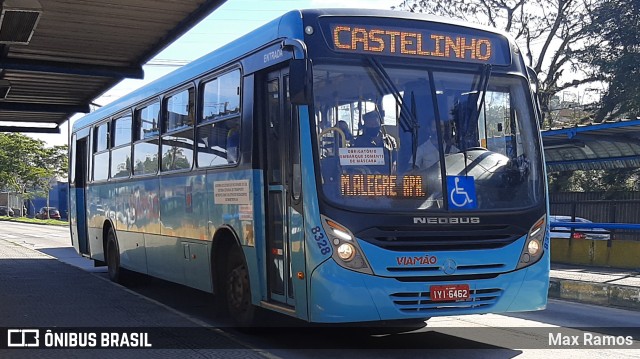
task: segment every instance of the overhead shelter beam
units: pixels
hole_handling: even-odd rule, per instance
[[[90,111],[89,104],[124,79],[144,79],[143,65],[227,0],[124,0],[97,1],[77,0],[0,0],[2,31],[10,31],[4,35],[28,35],[20,38],[1,37],[0,43],[0,131],[23,132],[58,132],[57,126],[67,121],[74,113],[86,113]],[[14,6],[10,8],[21,12],[11,14],[31,16],[31,23],[24,18],[10,22],[6,11],[11,2]],[[35,14],[39,15],[36,22]]]
[[[13,133],[17,132],[24,133],[50,133],[57,134],[61,133],[59,126],[53,127],[33,127],[11,126],[4,126],[0,125],[0,132],[9,132]]]
[[[86,113],[90,112],[90,105],[74,105],[52,104],[29,103],[7,102],[0,102],[0,110],[12,111],[31,112],[41,112],[64,113]]]
[[[13,59],[9,58],[0,60],[0,68],[6,70],[15,70],[33,72],[39,72],[65,74],[98,77],[121,78],[144,79],[144,73],[142,66],[130,67],[123,67],[99,65],[90,65],[77,63],[20,59]]]

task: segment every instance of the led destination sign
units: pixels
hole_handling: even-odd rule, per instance
[[[422,176],[401,176],[402,181],[398,181],[398,176],[394,175],[368,174],[361,174],[351,175],[343,174],[341,177],[340,188],[342,196],[369,196],[402,197],[408,198],[417,197],[426,197],[423,187]]]
[[[426,58],[498,64],[508,64],[509,61],[502,56],[502,51],[496,52],[502,44],[496,36],[486,36],[485,32],[480,32],[476,35],[461,34],[439,31],[394,28],[381,26],[336,24],[330,27],[332,35],[334,50],[344,52],[363,53],[383,55],[421,57]]]

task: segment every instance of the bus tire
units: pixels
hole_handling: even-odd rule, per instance
[[[233,322],[240,327],[250,327],[255,324],[256,316],[256,308],[251,302],[251,291],[249,279],[249,272],[240,248],[235,246],[230,252],[228,257],[224,287],[224,292],[227,311]]]
[[[122,279],[122,275],[120,265],[120,258],[119,249],[114,229],[110,228],[107,234],[106,247],[106,259],[109,279],[114,282],[119,283]]]

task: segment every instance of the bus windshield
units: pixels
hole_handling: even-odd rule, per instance
[[[314,65],[314,101],[315,129],[322,193],[328,201],[338,206],[369,210],[392,211],[428,210],[441,211],[466,210],[508,210],[533,206],[543,198],[543,179],[538,135],[527,83],[522,77],[495,73],[489,66],[467,66],[460,70],[384,66],[373,59],[359,65],[328,63]]]

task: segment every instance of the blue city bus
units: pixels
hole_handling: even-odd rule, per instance
[[[252,325],[261,311],[270,310],[313,323],[420,321],[435,316],[539,310],[546,307],[550,261],[546,184],[533,79],[515,42],[495,30],[418,14],[390,11],[323,9],[290,12],[231,43],[83,117],[74,123],[70,149],[70,206],[72,243],[80,254],[108,267],[109,278],[117,282],[133,271],[213,293],[213,301],[241,325]]]

